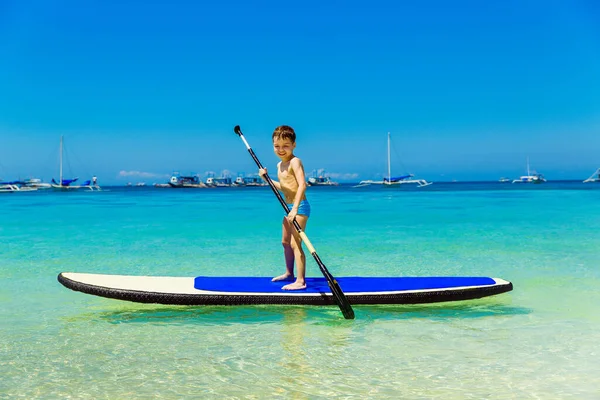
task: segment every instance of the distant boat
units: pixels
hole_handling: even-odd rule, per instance
[[[522,176],[518,179],[513,180],[512,183],[532,183],[537,184],[546,182],[546,179],[542,176],[544,175],[534,172],[530,172],[529,159],[528,157],[527,160],[527,175],[523,176]]]
[[[233,185],[233,180],[229,177],[221,177],[217,178],[213,177],[209,177],[206,181],[206,186],[213,187],[229,187]]]
[[[338,182],[332,181],[330,177],[324,174],[322,168],[321,170],[313,172],[313,176],[308,178],[308,182],[307,182],[309,186],[338,186],[339,184]]]
[[[359,187],[366,186],[372,184],[380,184],[386,186],[398,185],[407,184],[415,184],[419,187],[427,186],[432,184],[432,182],[428,182],[423,179],[410,179],[414,177],[413,173],[400,176],[392,177],[391,174],[390,136],[390,134],[388,131],[387,154],[387,177],[384,177],[382,181],[364,180],[358,183],[360,184],[355,187]]]
[[[34,187],[29,187],[25,186],[24,181],[20,181],[0,182],[0,192],[22,192],[35,191],[38,189]]]
[[[0,193],[10,193],[14,192],[19,191],[19,187],[17,185],[11,184],[7,182],[0,182]]]
[[[600,182],[600,168],[598,168],[589,178],[583,181],[583,183],[596,182]]]
[[[498,182],[503,183],[510,183],[511,181],[511,179],[509,178],[501,177]]]
[[[199,177],[195,175],[185,176],[181,175],[178,173],[174,173],[171,177],[168,183],[170,187],[177,188],[204,188],[207,186],[201,181]]]
[[[340,183],[331,180],[330,177],[318,176],[320,177],[310,177],[308,180],[308,185],[311,186],[338,186],[339,184]]]
[[[35,191],[39,189],[46,189],[51,187],[51,185],[47,183],[42,183],[40,179],[32,178],[31,179],[10,181],[11,182],[0,181],[0,190],[3,192],[22,192]]]
[[[77,177],[70,179],[63,179],[63,137],[61,134],[60,141],[60,150],[59,173],[59,179],[58,183],[53,177],[51,185],[52,189],[59,191],[86,190],[100,190],[100,187],[96,183],[96,177],[93,177],[94,182],[93,183],[89,180],[84,182],[80,185],[72,185],[79,179]]]
[[[235,180],[232,185],[235,186],[264,186],[268,185],[267,183],[258,176],[248,176],[244,177],[242,176],[238,176]]]
[[[258,176],[251,176],[249,177],[244,177],[244,182],[246,186],[268,186],[268,183]]]
[[[48,189],[52,188],[52,185],[48,183],[42,182],[41,179],[37,178],[31,178],[23,181],[24,186],[32,188],[41,189]]]

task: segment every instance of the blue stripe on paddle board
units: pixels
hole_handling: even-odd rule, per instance
[[[495,281],[488,277],[339,277],[337,281],[345,293],[360,292],[379,292],[413,290],[439,289],[446,288],[494,285]],[[286,281],[271,282],[271,278],[267,277],[215,277],[197,276],[194,282],[194,286],[197,290],[228,292],[268,293],[281,292],[283,286],[292,282]],[[314,293],[331,292],[324,276],[317,278],[306,278],[307,288],[295,292]]]

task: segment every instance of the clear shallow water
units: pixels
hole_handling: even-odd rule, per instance
[[[0,195],[0,375],[0,397],[45,398],[185,398],[326,398],[483,398],[506,399],[541,398],[597,398],[600,392],[599,333],[600,236],[599,185],[572,183],[551,183],[535,186],[488,184],[436,184],[422,189],[356,188],[309,188],[308,196],[314,209],[306,232],[333,276],[440,275],[475,275],[499,277],[512,281],[516,289],[508,294],[473,301],[422,306],[355,306],[356,321],[344,321],[337,307],[177,307],[120,302],[70,291],[56,282],[57,273],[65,271],[174,276],[217,275],[271,276],[284,270],[280,239],[281,208],[268,188],[181,191],[149,188],[112,188],[100,193],[23,193]],[[316,263],[308,256],[308,275],[320,276]]]

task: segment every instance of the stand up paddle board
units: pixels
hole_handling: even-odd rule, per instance
[[[290,281],[272,282],[270,277],[210,277],[206,276],[184,277],[133,276],[63,272],[58,275],[58,281],[67,288],[92,295],[133,302],[178,305],[265,305],[273,304],[284,305],[335,305],[335,300],[325,278],[306,278],[307,288],[302,290],[288,291],[281,288]],[[485,277],[341,277],[336,279],[351,305],[370,304],[417,304],[476,299],[499,294],[513,290],[512,283],[502,279]]]

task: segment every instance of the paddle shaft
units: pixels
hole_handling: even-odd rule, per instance
[[[294,218],[293,224],[299,235],[318,265],[320,270],[327,280],[328,284],[337,303],[343,315],[347,319],[354,319],[354,312],[350,304],[338,283],[328,270],[321,260],[304,231],[302,229],[298,222]],[[288,215],[290,211],[289,207],[267,173],[265,173],[264,176],[271,189],[274,193]],[[246,140],[239,126],[234,127],[235,133],[241,138],[254,161],[260,169],[265,169]]]

